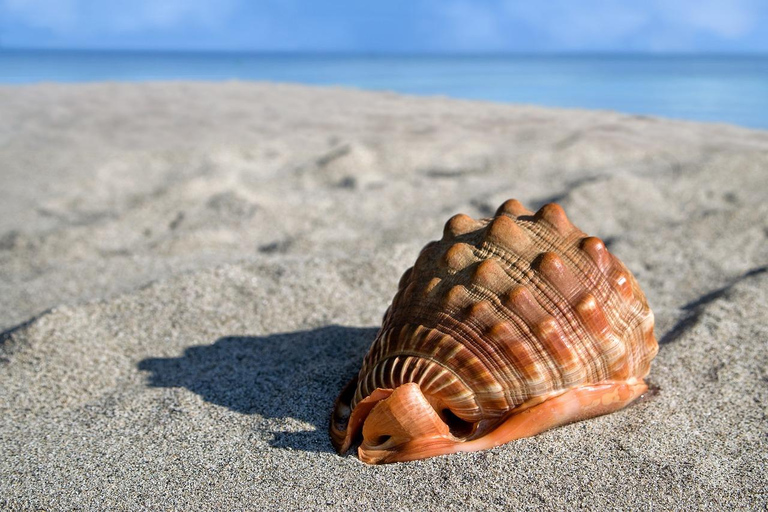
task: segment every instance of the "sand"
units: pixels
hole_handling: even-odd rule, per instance
[[[548,109],[326,88],[234,82],[64,85],[0,87],[0,325],[0,459],[0,508],[5,509],[460,509],[582,508],[599,509],[766,508],[768,493],[768,132],[598,111]],[[533,207],[557,200],[580,228],[603,239],[635,274],[655,311],[661,348],[648,380],[659,391],[618,413],[565,427],[487,451],[377,467],[332,452],[326,425],[334,396],[358,368],[402,273],[426,242],[439,237],[445,220],[457,211],[481,217],[512,196]]]

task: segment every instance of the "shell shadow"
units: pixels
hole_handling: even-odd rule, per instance
[[[293,425],[287,429],[279,426],[272,433],[271,446],[317,452],[332,451],[328,431],[328,424],[334,401],[342,388],[358,369],[363,356],[376,335],[377,328],[360,328],[331,325],[316,329],[263,336],[228,336],[220,338],[210,345],[189,346],[180,357],[143,359],[137,366],[139,370],[149,372],[148,385],[152,387],[185,388],[199,395],[206,401],[243,414],[258,414],[264,418],[257,428],[267,430],[280,423],[269,419],[293,419],[314,426],[314,429]]]

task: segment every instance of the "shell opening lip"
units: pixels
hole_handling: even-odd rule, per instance
[[[357,453],[363,462],[376,463],[410,460],[451,452],[453,446],[461,442],[451,432],[449,426],[435,409],[416,383],[407,383],[397,387],[384,399],[377,402],[367,415],[362,426],[362,442]],[[451,413],[446,417],[458,427],[467,428],[467,424]]]
[[[394,462],[432,456],[453,451],[451,447],[462,442],[462,438],[474,434],[477,424],[462,419],[447,408],[436,409],[424,395],[417,383],[408,383],[393,389],[378,389],[356,404],[350,415],[349,405],[355,391],[357,380],[353,379],[337,399],[331,421],[332,443],[339,454],[344,454],[355,444],[359,443],[358,456],[363,462],[372,463]]]
[[[466,438],[457,438],[415,383],[404,384],[393,390],[378,389],[354,408],[340,453],[345,452],[353,439],[362,431],[362,441],[357,452],[361,461],[370,464],[401,462],[460,452],[474,451],[498,446],[512,440],[531,436],[552,428],[615,411],[625,407],[647,391],[648,387],[641,378],[632,377],[626,380],[611,381],[579,386],[548,397],[540,397],[512,411],[493,426],[471,426],[475,430]],[[465,421],[454,426],[467,426]]]
[[[367,397],[356,404],[352,411],[350,405],[357,386],[357,377],[354,377],[347,385],[337,399],[334,408],[330,421],[330,428],[332,445],[340,455],[346,453],[352,445],[358,442],[363,425],[371,410],[380,401],[385,399],[392,393],[392,389],[377,389]]]

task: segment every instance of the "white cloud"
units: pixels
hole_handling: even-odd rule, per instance
[[[546,2],[523,0],[475,1],[457,0],[432,7],[440,11],[447,21],[446,32],[440,35],[440,43],[453,43],[461,49],[474,49],[481,50],[529,48],[564,50],[600,50],[623,49],[660,51],[695,50],[697,38],[703,37],[717,41],[736,40],[749,34],[757,28],[760,10],[757,0],[648,0],[641,2],[618,0],[550,0]],[[534,44],[515,35],[515,31],[523,31],[535,40]]]
[[[442,42],[462,50],[472,50],[477,48],[490,49],[503,47],[505,43],[504,33],[499,14],[493,6],[485,5],[467,0],[458,0],[437,5],[438,11],[449,25],[448,40]]]
[[[732,0],[728,1],[716,0],[690,0],[674,2],[660,0],[656,0],[654,6],[662,20],[678,26],[688,27],[728,39],[738,38],[752,31],[756,26],[759,7],[754,0]]]
[[[77,0],[0,0],[0,8],[8,21],[21,21],[30,26],[49,29],[59,32],[67,32],[77,26]]]
[[[104,33],[126,33],[157,29],[162,30],[187,25],[204,28],[221,26],[230,18],[236,6],[236,0],[134,0],[118,4],[96,0],[0,0],[0,7],[10,21],[16,20],[35,27],[47,29],[56,34],[71,34],[75,32]]]
[[[546,3],[523,2],[508,0],[504,2],[504,13],[511,18],[516,19],[545,33],[552,41],[565,44],[570,47],[579,47],[611,42],[635,33],[647,23],[649,16],[634,3],[617,1],[601,1],[596,3],[575,2],[564,0],[551,1]]]
[[[355,24],[355,17],[330,8],[325,16],[323,5],[313,0],[170,0],[131,0],[116,2],[105,0],[0,0],[0,28],[17,27],[43,29],[53,40],[82,46],[163,45],[176,40],[189,47],[313,50],[352,50],[371,47],[387,50],[387,45],[398,47],[408,44],[419,50],[448,51],[548,51],[633,50],[670,51],[736,47],[743,40],[754,40],[768,20],[759,0],[550,0],[539,2],[532,0],[412,0],[420,13],[412,32],[401,32],[407,43],[387,41],[382,32],[366,33],[364,28]],[[243,16],[248,16],[248,23],[231,23]],[[408,16],[408,8],[402,8],[399,16]],[[365,7],[355,9],[359,18]],[[31,36],[40,37],[41,29]]]
[[[134,1],[130,7],[112,19],[128,30],[159,29],[169,29],[188,24],[203,27],[215,27],[220,26],[228,20],[234,9],[236,3],[231,0],[152,0]]]

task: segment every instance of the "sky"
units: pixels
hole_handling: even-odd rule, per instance
[[[124,1],[92,0],[0,0],[0,48],[108,49],[376,53],[521,53],[614,52],[690,53],[768,53],[768,0],[378,0],[130,0]]]

